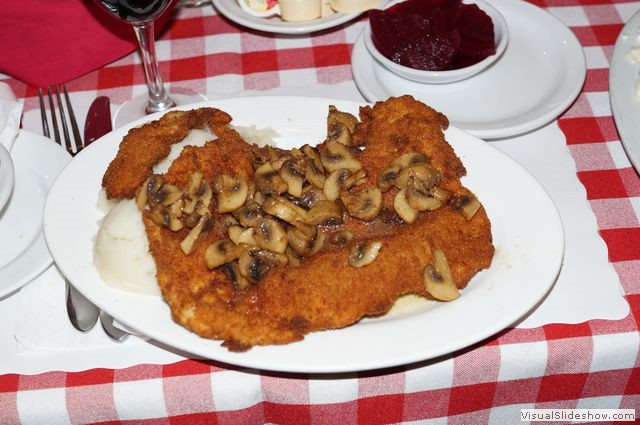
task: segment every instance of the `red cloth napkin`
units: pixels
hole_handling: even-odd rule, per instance
[[[110,16],[90,0],[2,0],[0,11],[0,72],[10,75],[34,87],[41,87],[71,80],[99,68],[124,56],[137,48],[137,43],[132,27]],[[156,23],[156,30],[162,27],[171,14],[166,11]]]

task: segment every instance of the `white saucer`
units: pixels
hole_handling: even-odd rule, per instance
[[[640,98],[634,94],[634,87],[636,80],[640,80],[640,65],[631,63],[624,56],[632,46],[636,46],[640,44],[636,36],[637,32],[640,27],[640,11],[630,18],[619,35],[615,45],[611,62],[609,78],[610,98],[614,119],[623,145],[635,169],[640,171],[640,128],[638,122],[640,115]]]
[[[53,262],[44,239],[42,218],[45,199],[49,189],[57,175],[71,159],[66,151],[48,138],[21,130],[18,134],[11,152],[15,170],[15,183],[13,192],[4,210],[0,212],[0,298],[16,290],[36,277]]]
[[[4,145],[0,144],[0,213],[1,213],[12,192],[14,181],[14,168],[12,158]]]
[[[236,0],[213,0],[213,4],[216,10],[225,17],[238,24],[248,28],[278,34],[301,35],[306,34],[334,27],[349,21],[362,14],[360,13],[336,13],[326,17],[308,21],[290,22],[284,21],[279,17],[264,18],[250,15],[242,9]]]
[[[581,90],[586,74],[585,58],[580,44],[572,32],[557,19],[543,10],[525,1],[503,0],[494,0],[490,3],[503,14],[509,28],[509,43],[503,55],[495,64],[476,76],[463,81],[447,84],[422,84],[400,78],[373,59],[366,48],[361,34],[354,46],[352,54],[352,68],[355,82],[365,98],[371,102],[405,94],[409,94],[446,114],[453,125],[484,139],[493,139],[514,136],[536,129],[556,118],[570,106]]]

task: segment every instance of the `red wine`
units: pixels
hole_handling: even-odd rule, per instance
[[[158,17],[167,7],[172,0],[97,0],[96,2],[104,9],[120,20],[133,24],[151,21]]]

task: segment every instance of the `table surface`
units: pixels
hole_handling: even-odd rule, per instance
[[[0,376],[0,424],[109,422],[250,424],[257,423],[326,424],[341,423],[519,423],[522,408],[640,408],[640,179],[624,154],[608,102],[608,71],[614,43],[624,24],[640,7],[640,2],[595,0],[539,0],[533,1],[569,26],[582,44],[587,62],[587,76],[583,90],[572,106],[557,120],[598,225],[600,235],[608,249],[608,257],[618,276],[631,312],[621,320],[592,320],[576,324],[550,324],[530,329],[510,329],[441,360],[376,371],[324,376],[245,370],[212,362],[187,359],[161,364],[142,363],[122,368],[96,368],[71,372],[54,370],[33,374],[10,373]],[[208,8],[182,10],[157,42],[164,80],[217,98],[250,90],[265,91],[277,89],[305,95],[305,88],[325,84],[352,88],[350,51],[364,23],[364,18],[310,36],[282,37],[242,29]],[[146,90],[138,57],[135,53],[66,84],[73,97],[87,99],[106,94],[116,104]],[[37,109],[37,89],[7,76],[0,76],[25,103],[25,112]],[[8,347],[9,341],[2,341],[0,347]],[[544,134],[542,129],[528,137]]]

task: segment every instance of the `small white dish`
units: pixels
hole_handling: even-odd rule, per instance
[[[0,298],[11,293],[32,280],[47,268],[53,262],[43,235],[43,210],[46,196],[54,180],[71,158],[65,150],[51,140],[39,135],[20,130],[11,151],[15,169],[15,181],[13,193],[4,210],[0,212]]]
[[[334,27],[345,23],[358,17],[362,13],[335,13],[327,17],[306,21],[292,22],[284,21],[278,16],[273,16],[268,18],[255,16],[250,15],[242,9],[236,0],[213,0],[213,4],[216,10],[222,15],[234,22],[247,28],[275,34],[303,35]]]
[[[14,183],[14,168],[12,158],[4,145],[0,144],[0,217],[6,203],[8,201],[13,189]]]
[[[481,61],[469,66],[457,69],[442,71],[429,71],[417,69],[405,66],[395,62],[383,55],[376,46],[373,40],[370,22],[365,26],[363,37],[364,43],[368,51],[375,59],[378,62],[394,73],[403,78],[422,83],[439,84],[449,83],[459,81],[469,78],[481,72],[498,60],[504,52],[508,43],[509,33],[507,23],[501,13],[494,7],[482,0],[471,0],[463,2],[466,4],[475,4],[491,18],[494,28],[494,37],[496,53],[487,57]],[[391,7],[407,0],[395,0],[385,5],[384,9]]]
[[[610,100],[614,119],[621,141],[630,160],[636,170],[640,170],[640,127],[638,123],[640,115],[640,97],[635,94],[635,85],[640,79],[640,64],[632,64],[625,56],[631,47],[640,45],[640,41],[637,37],[637,32],[640,28],[640,11],[632,16],[623,28],[616,41],[612,57],[609,76]]]
[[[485,71],[472,78],[448,84],[421,84],[398,76],[379,64],[369,53],[364,44],[363,35],[357,40],[352,52],[352,69],[356,85],[367,100],[372,102],[400,95],[409,94],[446,114],[453,125],[483,139],[495,139],[516,136],[536,129],[555,119],[571,105],[580,92],[586,75],[586,65],[582,47],[573,32],[557,19],[540,8],[525,1],[501,0],[492,0],[492,4],[503,16],[509,28],[509,42],[501,58]]]

